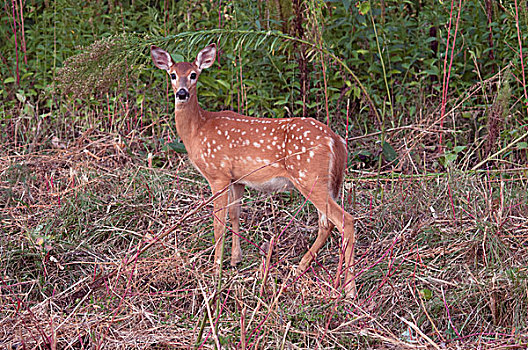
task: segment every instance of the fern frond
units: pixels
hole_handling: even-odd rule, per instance
[[[295,45],[304,45],[307,51],[308,57],[313,60],[318,52],[331,59],[350,75],[362,91],[365,98],[378,119],[379,115],[376,107],[363,84],[352,70],[345,62],[322,42],[316,43],[295,37],[276,30],[260,31],[256,30],[226,29],[221,28],[179,33],[163,37],[143,36],[136,34],[125,34],[96,42],[77,55],[70,58],[58,73],[60,85],[66,90],[62,90],[79,96],[78,87],[86,90],[85,86],[79,86],[72,81],[73,76],[66,73],[74,71],[80,71],[82,76],[93,84],[93,90],[100,90],[103,86],[107,86],[110,78],[117,79],[124,74],[119,74],[118,69],[126,70],[141,69],[150,60],[149,49],[151,45],[162,46],[171,52],[185,52],[187,57],[192,57],[195,52],[211,42],[216,42],[219,47],[232,47],[234,51],[243,50],[267,50],[273,55],[291,49]],[[111,47],[102,54],[92,54],[100,47],[102,42]],[[107,74],[103,71],[94,68],[107,66],[113,68],[109,70],[112,74]],[[126,66],[117,63],[127,62]],[[102,84],[97,84],[98,80]]]

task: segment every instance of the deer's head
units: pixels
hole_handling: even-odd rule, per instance
[[[170,76],[172,88],[175,94],[176,107],[185,105],[192,97],[196,98],[196,84],[200,74],[203,69],[211,67],[214,62],[216,53],[216,45],[213,43],[201,50],[193,63],[185,62],[175,63],[170,54],[164,50],[155,46],[151,46],[151,56],[156,67],[166,71]]]

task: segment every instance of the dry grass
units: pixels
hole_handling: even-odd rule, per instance
[[[115,135],[90,132],[69,145],[56,144],[42,151],[16,156],[3,149],[0,166],[1,235],[0,240],[0,348],[72,349],[93,348],[115,349],[146,348],[211,348],[219,344],[226,348],[293,349],[360,349],[527,348],[528,339],[528,217],[527,170],[469,173],[452,171],[424,176],[389,175],[378,180],[365,172],[350,171],[344,195],[344,206],[357,217],[357,263],[359,298],[350,301],[333,287],[339,260],[339,237],[336,233],[321,251],[313,268],[297,280],[291,272],[315,235],[317,216],[311,204],[303,206],[303,198],[296,193],[268,196],[247,191],[242,216],[244,261],[238,269],[225,267],[220,291],[213,265],[211,204],[204,204],[211,194],[203,179],[188,164],[185,157],[161,151],[154,156],[160,167],[150,167],[136,140],[127,139],[127,148]],[[263,268],[272,236],[276,241],[268,276]],[[187,212],[196,211],[162,239],[155,238],[175,225]],[[220,305],[219,317],[215,314],[216,302]],[[138,257],[138,249],[148,248]]]

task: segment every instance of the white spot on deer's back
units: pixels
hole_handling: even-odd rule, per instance
[[[258,148],[261,146],[258,142],[254,142],[253,145],[254,146]]]

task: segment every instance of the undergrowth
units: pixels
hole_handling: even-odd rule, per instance
[[[528,347],[528,172],[526,165],[528,158],[525,67],[528,4],[516,1],[412,2],[390,1],[199,1],[195,0],[75,3],[62,1],[5,2],[0,26],[5,34],[0,44],[0,144],[0,312],[0,348],[50,349],[177,348],[303,349],[522,348]],[[238,268],[225,267],[220,285],[214,266],[211,193],[203,178],[190,165],[173,127],[173,99],[164,73],[152,67],[147,51],[155,43],[170,51],[176,61],[191,59],[208,42],[218,42],[217,64],[200,77],[200,103],[208,110],[229,109],[257,117],[313,116],[347,139],[349,158],[341,205],[356,217],[357,299],[346,298],[341,287],[337,288],[340,237],[334,233],[305,274],[296,278],[292,272],[316,235],[317,211],[296,192],[269,196],[246,190],[241,218],[244,259]]]
[[[407,349],[417,344],[454,347],[525,344],[527,325],[528,207],[526,170],[510,172],[465,172],[453,169],[444,174],[404,176],[396,174],[379,178],[353,170],[346,179],[343,205],[357,217],[357,281],[359,296],[353,300],[342,297],[333,287],[339,260],[339,235],[332,236],[309,271],[296,280],[292,271],[316,234],[317,213],[309,203],[295,216],[304,199],[296,193],[269,196],[247,191],[241,219],[244,260],[237,269],[225,268],[222,289],[217,291],[213,263],[211,205],[200,206],[211,195],[207,185],[182,156],[162,150],[157,156],[162,167],[150,167],[135,143],[126,151],[112,146],[111,135],[98,134],[91,136],[110,141],[49,150],[45,153],[6,157],[0,165],[2,213],[1,260],[2,280],[1,323],[3,346],[123,348],[189,347],[198,341],[208,348],[217,343],[226,347],[283,348],[342,347],[377,348],[383,344]],[[172,232],[138,256],[136,252],[194,208],[199,209]],[[271,239],[284,231],[272,254],[269,276],[264,280],[263,264]],[[213,303],[218,297],[221,306],[219,319],[215,319]],[[205,326],[202,338],[197,337],[203,321]]]

